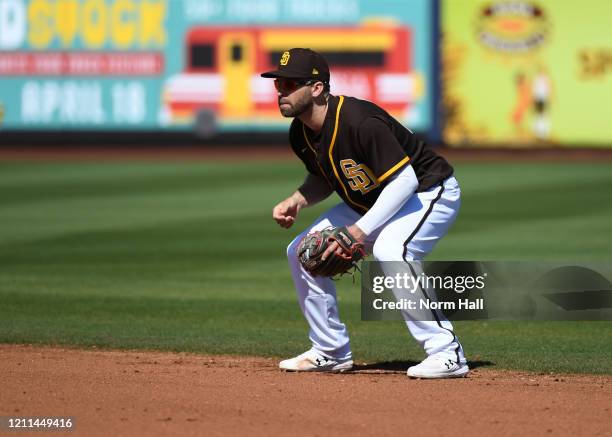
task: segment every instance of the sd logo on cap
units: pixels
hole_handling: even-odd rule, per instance
[[[281,55],[278,69],[261,74],[262,77],[269,78],[309,79],[314,79],[325,83],[329,83],[330,74],[327,62],[322,55],[308,48],[292,48]]]
[[[290,57],[290,55],[289,51],[285,51],[282,56],[280,61],[280,65],[282,66],[286,66],[288,64]]]

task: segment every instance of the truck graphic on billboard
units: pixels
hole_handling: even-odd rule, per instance
[[[390,23],[368,23],[356,26],[302,27],[241,27],[199,26],[191,29],[186,33],[183,71],[168,78],[163,86],[160,123],[167,125],[197,124],[202,131],[213,132],[218,125],[231,126],[235,125],[280,124],[287,122],[278,116],[277,95],[272,82],[260,77],[261,72],[275,68],[285,50],[292,47],[307,47],[322,53],[329,62],[331,73],[331,90],[333,94],[345,94],[369,100],[379,104],[400,119],[407,119],[412,105],[422,97],[424,88],[423,77],[413,70],[412,33],[408,27]]]

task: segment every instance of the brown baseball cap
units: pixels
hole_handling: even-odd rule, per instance
[[[319,80],[323,82],[329,82],[330,76],[329,68],[327,62],[323,56],[316,52],[308,48],[292,48],[282,54],[278,65],[278,69],[260,74],[265,78],[280,78],[303,79],[312,79]]]

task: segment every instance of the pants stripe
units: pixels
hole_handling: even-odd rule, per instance
[[[428,209],[417,226],[404,243],[403,245],[404,247],[402,257],[405,261],[408,249],[408,245],[422,226],[433,209],[435,204],[441,197],[444,191],[444,186],[442,181],[441,188],[436,198],[432,200],[430,204]]]
[[[430,204],[428,209],[415,229],[404,243],[403,258],[408,265],[413,275],[416,276],[416,274],[412,267],[406,259],[407,252],[409,243],[414,237],[423,225],[433,209],[435,204],[441,197],[444,191],[444,186],[442,181],[440,188],[440,191]],[[453,330],[443,327],[439,318],[435,310],[431,310],[433,316],[439,327],[449,332],[453,337],[453,342],[457,345],[455,351],[457,363],[461,362],[459,352],[461,346]],[[423,288],[419,287],[426,299],[431,300]]]

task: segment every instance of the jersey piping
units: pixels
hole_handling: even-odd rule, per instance
[[[369,208],[356,202],[351,199],[345,186],[340,178],[333,159],[333,150],[335,143],[338,128],[340,111],[344,100],[344,96],[339,96],[339,100],[338,105],[336,112],[334,131],[332,137],[329,149],[329,159],[334,173],[345,194],[346,198],[349,202],[367,212]]]
[[[405,164],[409,162],[410,158],[411,157],[407,156],[399,162],[386,172],[377,179],[378,183],[381,183],[394,173]]]

